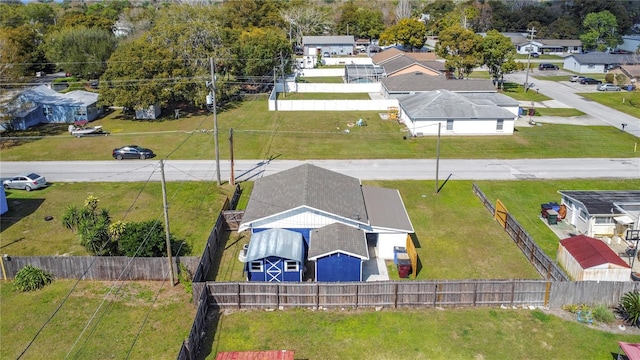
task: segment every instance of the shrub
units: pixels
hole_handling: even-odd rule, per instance
[[[615,320],[615,316],[613,312],[607,307],[603,305],[597,305],[593,311],[593,318],[597,321],[603,323],[609,324],[614,322]]]
[[[193,275],[187,268],[183,263],[179,263],[178,268],[178,278],[179,282],[183,284],[186,292],[188,293],[186,294],[192,295],[192,283]]]
[[[607,73],[605,76],[605,82],[609,83],[613,83],[614,79],[614,74],[612,73]]]
[[[622,86],[626,84],[627,82],[627,76],[624,74],[621,73],[616,75],[616,81],[617,85]]]
[[[30,265],[26,265],[26,266],[19,270],[16,274],[14,281],[14,288],[19,291],[24,292],[38,290],[42,288],[53,281],[53,275],[39,268]]]
[[[623,319],[627,325],[640,327],[640,292],[636,291],[632,291],[624,294],[621,299],[616,311]]]

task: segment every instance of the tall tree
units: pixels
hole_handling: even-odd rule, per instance
[[[72,74],[87,78],[97,78],[103,73],[106,68],[106,62],[109,58],[114,50],[116,45],[116,39],[112,33],[99,28],[90,28],[78,27],[76,28],[64,28],[58,31],[54,31],[47,36],[44,47],[47,58],[52,62],[60,64],[60,68]]]
[[[287,24],[288,24],[290,37],[293,43],[298,46],[303,46],[302,42],[303,36],[309,36],[322,34],[324,30],[330,27],[331,23],[328,13],[320,8],[312,6],[294,6],[285,10],[281,10],[280,14]]]
[[[615,48],[617,45],[622,43],[621,37],[617,32],[617,24],[616,17],[610,12],[605,10],[597,13],[588,13],[583,22],[584,27],[587,31],[580,36],[584,46],[588,49],[596,49],[600,51],[604,51],[608,48]]]
[[[458,25],[451,27],[440,32],[438,42],[435,49],[437,54],[446,60],[445,66],[456,71],[458,77],[462,78],[471,73],[473,69],[482,63],[483,57],[482,48],[483,40],[482,36],[476,34],[471,30],[465,29]]]
[[[289,61],[292,50],[286,37],[282,30],[273,28],[256,28],[245,32],[239,38],[237,51],[239,64],[235,67],[237,75],[252,76],[257,76],[272,75],[277,68],[277,72],[284,71],[288,73],[291,67]]]
[[[515,53],[515,48],[510,39],[507,37],[501,34],[496,30],[489,30],[483,40],[483,62],[489,69],[490,73],[494,79],[499,80],[498,84],[503,84],[504,77],[504,73],[515,70],[516,64],[514,59]]]
[[[381,45],[394,44],[399,44],[408,49],[414,50],[415,49],[420,49],[424,46],[426,39],[426,27],[424,23],[416,19],[410,18],[412,19],[403,19],[393,26],[384,31],[380,36],[379,41]]]
[[[352,0],[343,4],[340,8],[340,16],[335,26],[334,33],[341,34],[353,35],[357,38],[377,38],[384,29],[383,16],[380,9],[371,8],[370,5],[358,6]]]

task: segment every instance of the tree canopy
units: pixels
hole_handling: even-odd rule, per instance
[[[494,79],[502,79],[505,72],[515,70],[516,64],[514,59],[515,53],[515,49],[510,39],[495,30],[490,30],[486,35],[483,40],[482,46],[483,62],[489,69],[490,73]]]
[[[463,78],[472,72],[474,68],[478,66],[482,63],[483,57],[482,49],[483,39],[480,35],[475,34],[472,30],[462,28],[461,26],[453,26],[440,33],[438,42],[436,45],[436,53],[446,60],[445,65],[447,68],[455,70],[459,78]]]
[[[580,36],[583,46],[588,49],[596,49],[600,51],[604,51],[608,48],[615,48],[615,46],[622,43],[622,40],[620,36],[617,32],[617,21],[615,16],[610,12],[606,10],[596,13],[588,13],[583,22],[584,27],[588,30]]]
[[[399,44],[408,49],[420,49],[424,46],[426,39],[426,27],[424,23],[416,19],[410,18],[412,19],[402,19],[395,25],[388,28],[380,35],[379,43],[382,45],[395,44]]]

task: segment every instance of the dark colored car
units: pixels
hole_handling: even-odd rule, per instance
[[[596,79],[590,78],[587,77],[580,80],[580,84],[600,84],[603,82],[601,81]]]
[[[135,145],[124,146],[119,148],[113,149],[112,154],[113,158],[118,160],[127,159],[144,159],[154,157],[155,155],[152,150]]]
[[[539,70],[558,70],[559,68],[557,65],[549,63],[542,63],[540,64],[539,65]]]
[[[540,54],[536,52],[531,52],[531,57],[535,58],[539,58]]]

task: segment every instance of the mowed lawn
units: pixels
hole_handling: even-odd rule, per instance
[[[221,159],[229,159],[229,130],[234,129],[234,155],[236,159],[335,159],[422,158],[436,158],[437,136],[412,138],[403,124],[380,118],[385,112],[360,111],[346,112],[269,112],[266,100],[254,100],[245,102],[218,115],[218,138]],[[68,134],[65,127],[41,127],[20,135],[29,135],[33,137],[9,138],[5,135],[1,138],[0,155],[4,161],[63,160],[109,160],[113,148],[128,144],[135,144],[152,148],[160,158],[179,159],[214,159],[213,115],[185,115],[180,119],[166,118],[156,121],[137,121],[124,119],[119,112],[114,112],[93,123],[110,132],[109,136],[75,138]],[[638,157],[633,151],[637,138],[610,126],[578,126],[554,124],[545,124],[537,127],[518,127],[512,136],[477,136],[473,137],[443,136],[440,147],[440,158],[497,158],[501,159],[575,157]],[[368,126],[352,126],[361,118]]]
[[[399,359],[526,359],[533,360],[564,359],[596,359],[611,360],[618,351],[617,341],[639,342],[640,336],[636,335],[607,333],[574,321],[566,321],[538,310],[505,310],[498,308],[482,308],[478,309],[432,309],[410,310],[334,310],[326,311],[292,310],[270,312],[258,311],[241,311],[222,314],[211,322],[201,359],[215,359],[216,352],[225,351],[294,350],[296,359],[371,359],[376,360]]]

